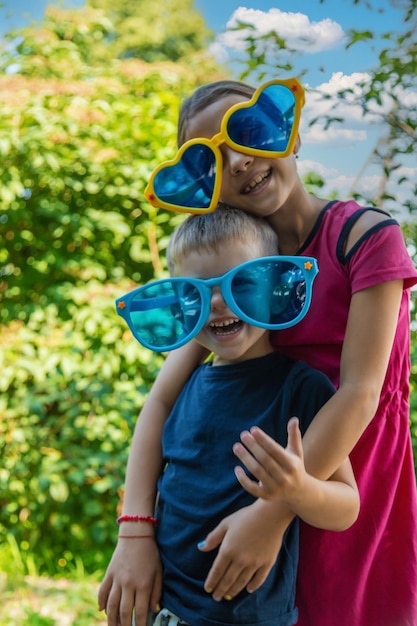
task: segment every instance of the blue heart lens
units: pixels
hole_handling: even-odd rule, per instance
[[[236,110],[231,116],[227,125],[227,133],[234,143],[240,146],[261,150],[275,152],[286,152],[294,123],[296,101],[293,92],[287,87],[283,85],[269,85],[260,95],[256,103],[249,107]]]
[[[179,162],[169,168],[161,169],[154,177],[154,190],[161,201],[178,206],[208,208],[213,196],[215,181],[215,157],[211,148],[203,144],[196,144],[189,147],[185,150]]]

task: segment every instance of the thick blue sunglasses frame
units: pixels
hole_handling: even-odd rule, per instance
[[[134,337],[145,347],[158,352],[166,352],[180,347],[196,337],[206,324],[210,314],[212,287],[219,286],[224,301],[237,318],[251,325],[270,330],[279,330],[295,325],[304,318],[310,306],[313,282],[318,272],[317,262],[313,257],[291,256],[271,256],[254,259],[237,266],[222,276],[209,279],[174,277],[153,281],[126,294],[116,300],[116,311],[127,323]]]

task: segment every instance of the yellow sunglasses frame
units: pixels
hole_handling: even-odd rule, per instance
[[[175,157],[158,165],[153,171],[144,192],[146,198],[153,207],[165,209],[179,213],[198,214],[204,214],[212,212],[216,209],[219,201],[222,178],[221,174],[223,159],[219,146],[225,144],[230,148],[240,153],[261,157],[284,158],[288,156],[293,152],[297,139],[301,114],[301,110],[305,103],[305,90],[296,78],[290,78],[281,80],[272,80],[260,86],[254,93],[250,100],[235,104],[226,112],[222,119],[219,132],[210,139],[206,138],[194,138],[184,143],[179,149]],[[227,126],[231,117],[236,111],[252,107],[266,88],[277,85],[286,86],[295,96],[294,120],[286,150],[282,152],[264,150],[242,146],[234,142],[227,133]],[[184,152],[194,145],[204,145],[210,148],[214,154],[216,175],[211,201],[207,208],[197,207],[183,207],[166,202],[158,197],[154,189],[154,181],[157,174],[162,170],[174,166],[181,161]]]

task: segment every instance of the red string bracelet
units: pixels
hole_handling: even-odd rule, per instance
[[[118,538],[136,539],[137,538],[150,538],[154,539],[155,538],[154,535],[140,535],[132,536],[126,535],[128,536],[122,535],[118,535]]]
[[[157,522],[156,518],[151,516],[131,515],[123,515],[119,517],[118,516],[117,520],[117,524],[121,524],[123,522],[143,522],[150,523],[155,527],[157,526]]]

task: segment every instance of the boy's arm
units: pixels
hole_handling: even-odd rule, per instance
[[[123,514],[154,516],[157,482],[162,470],[162,456],[161,441],[164,424],[183,386],[193,370],[208,354],[197,344],[193,342],[169,354],[147,398],[136,424],[127,465],[123,509]],[[155,542],[148,538],[124,538],[118,540],[114,553],[100,588],[98,597],[100,610],[106,609],[108,626],[131,626],[132,609],[135,609],[136,626],[145,626],[147,612],[150,605],[155,610],[160,598],[162,583],[161,567]],[[119,535],[148,535],[153,533],[153,528],[149,524],[141,522],[136,523],[124,522],[119,526]]]
[[[162,450],[161,446],[163,427],[184,385],[195,368],[206,355],[206,351],[193,341],[181,348],[169,353],[147,397],[136,424],[127,466],[123,504],[123,513],[133,515],[154,515],[157,480],[162,470]],[[132,529],[132,523],[123,523],[123,534]]]
[[[98,594],[99,610],[106,610],[108,626],[131,626],[133,609],[137,626],[145,626],[149,606],[155,608],[160,598],[162,587],[162,570],[155,541],[147,535],[153,535],[154,530],[151,524],[142,522],[122,522],[119,528],[119,535],[123,536],[118,541]],[[137,421],[130,451],[126,475],[126,488],[123,509],[124,514],[151,516],[154,514],[157,481],[162,469],[161,436],[166,417],[165,407],[149,398]],[[141,535],[146,537],[134,538]]]

